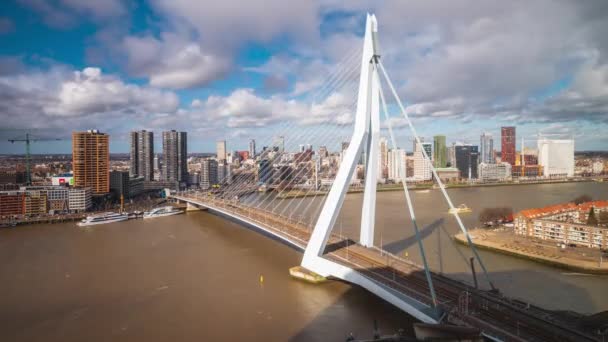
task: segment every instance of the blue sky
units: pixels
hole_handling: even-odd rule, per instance
[[[128,131],[145,128],[157,133],[172,129],[189,131],[190,152],[213,152],[216,140],[226,139],[230,150],[246,149],[249,138],[257,139],[259,147],[271,144],[273,135],[285,135],[292,147],[302,143],[333,146],[349,138],[366,11],[375,13],[378,19],[382,58],[420,134],[430,139],[434,134],[446,134],[449,142],[478,143],[481,132],[492,132],[499,148],[499,126],[514,125],[530,147],[538,134],[558,134],[576,139],[576,150],[605,150],[608,146],[608,24],[608,6],[605,1],[485,1],[479,4],[468,1],[327,1],[287,2],[279,0],[256,1],[122,0],[88,1],[64,0],[11,0],[0,3],[0,113],[2,141],[28,130],[39,136],[58,136],[66,140],[33,145],[34,152],[70,152],[70,131],[94,128],[110,133],[112,152],[126,152]],[[398,128],[399,145],[409,148],[411,138],[393,103],[390,110]],[[0,153],[20,153],[23,147],[0,141]]]

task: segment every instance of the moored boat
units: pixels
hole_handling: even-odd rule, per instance
[[[128,214],[124,213],[119,213],[108,212],[90,216],[89,216],[76,224],[81,227],[88,226],[102,224],[112,223],[117,222],[124,221],[128,220]]]
[[[182,214],[184,211],[174,207],[170,206],[166,206],[164,207],[155,208],[149,212],[145,212],[143,216],[144,219],[175,215],[180,214]]]

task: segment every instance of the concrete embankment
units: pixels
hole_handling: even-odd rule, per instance
[[[525,240],[525,238],[505,238],[505,234],[514,234],[512,233],[496,233],[492,231],[479,229],[475,229],[469,232],[474,245],[479,248],[520,258],[571,271],[592,274],[608,274],[608,262],[600,262],[600,258],[593,258],[565,251],[561,251],[556,247],[550,248],[548,243],[542,244],[532,240]],[[455,241],[464,245],[469,245],[462,232],[453,236]],[[592,253],[599,255],[600,252],[594,250]]]

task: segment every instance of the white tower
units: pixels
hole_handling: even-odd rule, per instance
[[[356,168],[358,159],[364,148],[367,150],[365,164],[366,179],[362,212],[360,243],[368,247],[373,246],[375,214],[377,175],[378,171],[379,133],[380,128],[379,113],[379,89],[377,72],[375,66],[378,57],[376,36],[377,32],[377,22],[375,16],[368,14],[366,24],[358,96],[357,108],[353,135],[346,151],[332,187],[328,195],[304,254],[302,265],[312,270],[318,270],[317,266],[319,258],[322,254],[334,224],[339,214],[354,171]]]

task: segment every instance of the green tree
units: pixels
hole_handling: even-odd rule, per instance
[[[598,221],[595,215],[595,212],[593,207],[591,207],[588,216],[587,225],[598,225]]]

